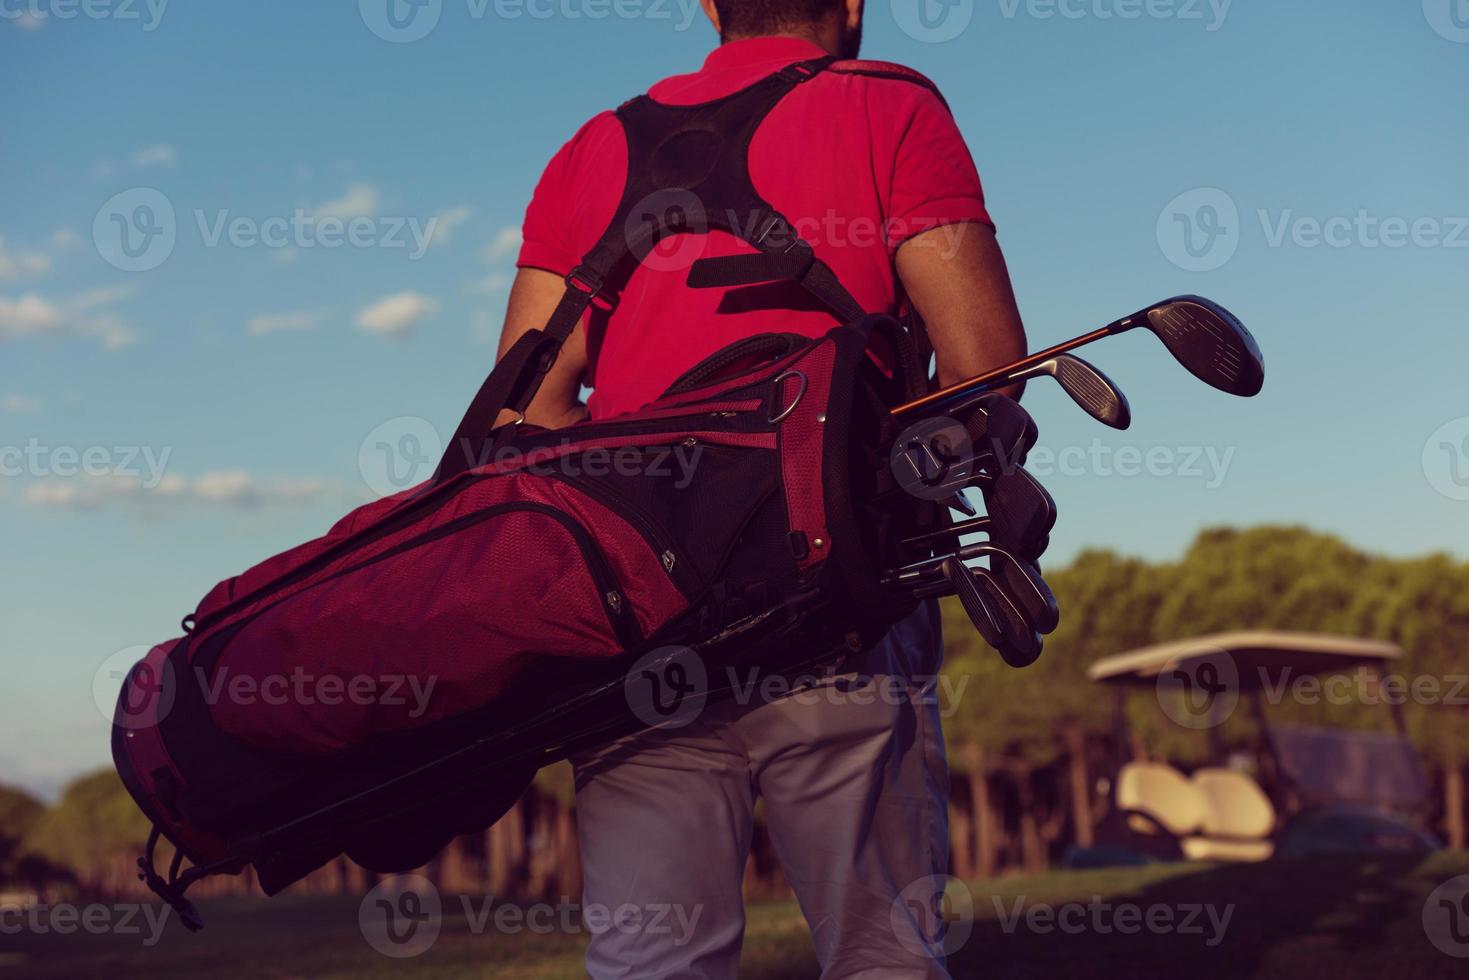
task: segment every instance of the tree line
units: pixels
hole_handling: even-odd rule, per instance
[[[1038,870],[1057,863],[1072,844],[1089,844],[1106,808],[1109,761],[1119,755],[1165,759],[1186,768],[1203,761],[1209,740],[1168,720],[1148,691],[1138,692],[1127,705],[1136,745],[1116,746],[1110,693],[1085,678],[1086,667],[1100,657],[1153,643],[1231,629],[1279,628],[1380,639],[1398,643],[1407,654],[1392,670],[1408,679],[1429,678],[1440,697],[1411,699],[1403,706],[1412,739],[1424,758],[1436,802],[1429,821],[1453,848],[1466,846],[1464,770],[1469,747],[1469,690],[1455,683],[1469,675],[1469,566],[1442,553],[1403,559],[1370,554],[1332,536],[1297,527],[1204,530],[1177,561],[1151,562],[1105,550],[1086,550],[1066,567],[1046,572],[1064,614],[1040,661],[1023,671],[1009,668],[978,638],[957,606],[945,605],[945,723],[951,773],[953,873],[973,879],[1013,869]],[[17,789],[0,788],[0,891],[66,889],[106,893],[138,893],[133,864],[149,828],[113,773],[104,770],[75,781],[49,808]],[[429,869],[447,887],[529,897],[575,895],[579,889],[574,814],[567,770],[546,769],[528,796],[495,829],[458,840]],[[745,884],[751,895],[774,896],[787,893],[768,845],[758,832]],[[1369,714],[1356,704],[1281,705],[1283,716],[1346,726],[1370,724]],[[357,890],[369,877],[342,860],[299,886],[319,890]],[[1237,711],[1221,729],[1225,744],[1246,745],[1256,736],[1249,713]],[[249,890],[249,879],[229,879],[209,886],[214,891]]]

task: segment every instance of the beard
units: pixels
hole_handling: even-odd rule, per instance
[[[842,59],[847,60],[857,59],[859,57],[862,38],[862,27],[860,23],[855,28],[844,29],[839,44],[838,56]]]

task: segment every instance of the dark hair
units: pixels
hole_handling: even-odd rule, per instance
[[[820,23],[833,13],[845,9],[842,0],[713,0],[718,13],[723,37],[744,37],[774,34],[786,29]]]

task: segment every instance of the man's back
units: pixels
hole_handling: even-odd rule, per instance
[[[751,181],[762,196],[788,218],[866,310],[896,312],[901,291],[894,273],[893,253],[904,241],[934,228],[989,221],[974,164],[941,98],[920,80],[857,72],[840,63],[793,90],[774,108],[755,133],[748,152]],[[592,315],[588,348],[592,414],[600,418],[636,409],[656,397],[685,369],[734,340],[771,330],[817,336],[834,325],[833,316],[792,283],[705,290],[689,289],[684,280],[694,259],[750,252],[750,245],[716,231],[708,235],[680,235],[662,243],[628,281],[613,312]],[[592,119],[551,161],[528,208],[519,265],[565,275],[604,232],[621,197],[627,173],[627,151],[620,123],[610,111]],[[826,52],[809,41],[791,37],[764,37],[728,43],[715,51],[699,72],[666,79],[648,92],[659,103],[684,105],[720,99],[794,62],[821,57]]]

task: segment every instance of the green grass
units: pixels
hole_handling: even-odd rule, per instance
[[[949,960],[955,977],[1051,980],[1055,978],[1281,978],[1436,978],[1457,974],[1466,964],[1435,949],[1423,931],[1420,917],[1426,896],[1437,884],[1469,871],[1469,854],[1459,852],[1425,860],[1301,859],[1246,866],[1162,865],[1139,869],[1052,873],[971,884],[974,916],[971,935]],[[581,977],[582,936],[475,933],[455,897],[446,897],[442,935],[428,952],[406,961],[384,957],[368,946],[359,930],[357,897],[287,896],[270,900],[220,900],[201,904],[209,928],[195,936],[171,922],[155,947],[143,948],[143,936],[0,934],[0,976],[53,977],[493,977],[520,980],[569,980]],[[802,919],[792,903],[767,903],[750,908],[741,977],[757,980],[815,978],[818,973]],[[1046,927],[1045,910],[1094,900],[1183,916],[1192,905],[1235,906],[1221,940],[1211,945],[1214,927],[1201,915],[1199,933],[1099,930],[1089,908],[1078,932]],[[1115,910],[1102,916],[1103,926],[1116,925]],[[1012,917],[1030,911],[1030,924]]]

